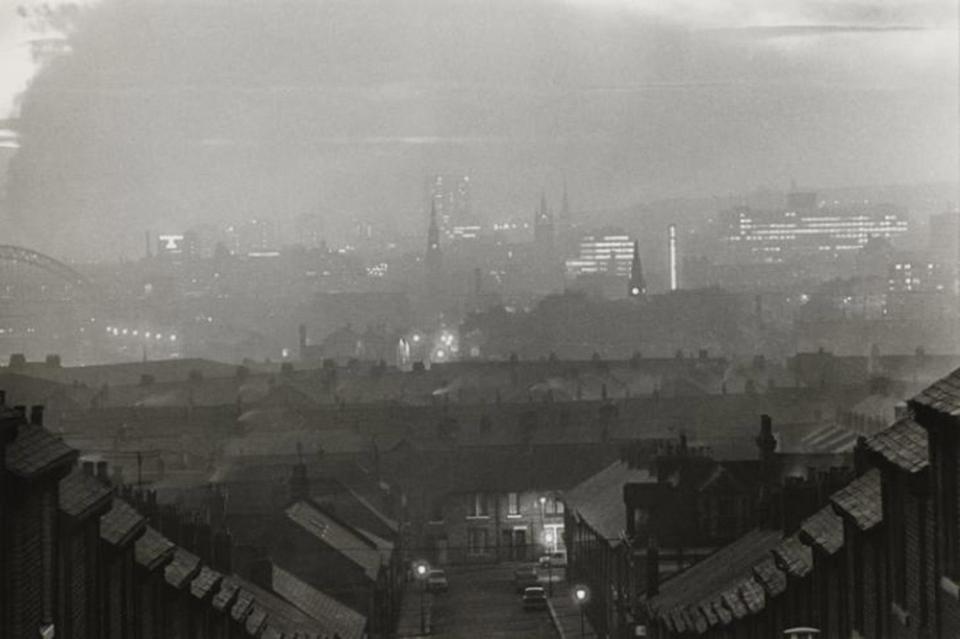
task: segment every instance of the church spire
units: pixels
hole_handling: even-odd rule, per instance
[[[639,251],[639,242],[635,240],[633,248],[633,254],[630,279],[628,292],[631,297],[641,297],[645,295],[646,291],[646,285],[642,270],[642,266]]]

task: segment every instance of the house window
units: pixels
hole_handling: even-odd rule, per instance
[[[544,514],[557,515],[564,513],[564,509],[563,502],[558,500],[555,496],[548,496],[542,501],[544,512]]]
[[[488,545],[488,531],[484,528],[469,528],[467,538],[467,552],[472,555],[483,554],[487,551]]]
[[[518,493],[512,492],[508,494],[508,515],[513,516],[520,516],[520,509],[519,498]]]
[[[489,512],[487,495],[483,493],[474,493],[472,496],[472,503],[470,512],[470,516],[475,517],[489,517]]]

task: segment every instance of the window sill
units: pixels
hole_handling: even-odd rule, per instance
[[[951,596],[955,599],[960,600],[960,586],[953,580],[946,576],[942,576],[940,580],[940,589],[945,593]]]
[[[910,627],[910,623],[911,617],[910,613],[895,602],[891,602],[891,612],[903,627]]]
[[[469,515],[465,517],[468,520],[489,520],[491,516],[487,515]]]
[[[522,519],[523,516],[520,514],[510,514],[506,515],[507,519]]]

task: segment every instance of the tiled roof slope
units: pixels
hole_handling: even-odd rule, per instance
[[[929,455],[927,434],[924,428],[908,417],[898,421],[888,428],[866,439],[866,446],[872,451],[880,455],[888,461],[905,471],[911,473],[919,472],[929,465]]]
[[[842,521],[830,506],[826,506],[803,522],[799,534],[803,540],[817,547],[828,554],[832,555],[842,548],[844,542]]]
[[[564,503],[568,508],[577,512],[584,521],[605,538],[611,540],[617,539],[626,527],[626,513],[623,503],[623,486],[627,483],[656,482],[656,476],[650,474],[649,470],[632,468],[622,461],[617,461],[582,482],[564,495]]]
[[[144,524],[146,520],[138,511],[122,500],[115,498],[109,511],[100,518],[100,535],[103,540],[112,545],[119,545],[137,533]]]
[[[691,631],[702,633],[717,623],[725,623],[762,609],[765,604],[764,586],[767,581],[752,569],[764,563],[782,539],[781,531],[756,529],[664,583],[658,594],[647,602],[648,609],[677,633]]]
[[[369,579],[375,580],[381,563],[381,551],[366,538],[344,526],[306,501],[300,501],[287,508],[286,516],[308,532],[324,542],[362,568]]]
[[[331,635],[334,633],[344,639],[362,639],[366,623],[365,617],[322,592],[305,583],[284,569],[273,565],[273,588],[276,593],[319,622]]]
[[[6,467],[8,471],[22,478],[30,478],[38,474],[47,468],[60,463],[71,461],[76,458],[78,453],[41,426],[20,424],[16,439],[6,447],[5,452]]]
[[[831,501],[841,514],[850,518],[860,530],[867,531],[882,521],[882,495],[880,470],[872,469],[833,495]]]
[[[102,482],[88,475],[79,469],[75,469],[69,475],[60,481],[58,498],[60,511],[72,517],[80,517],[100,506],[107,507],[111,492]]]
[[[953,416],[960,416],[960,368],[942,378],[912,398],[910,402]]]

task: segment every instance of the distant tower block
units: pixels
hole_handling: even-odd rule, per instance
[[[431,203],[431,213],[430,222],[428,230],[428,238],[426,256],[426,266],[429,277],[433,278],[438,276],[442,265],[442,257],[440,249],[439,234],[439,228],[437,220],[437,213],[435,205]]]
[[[676,225],[670,224],[668,231],[668,244],[669,264],[670,290],[675,291],[679,289],[677,262],[677,248]]]

